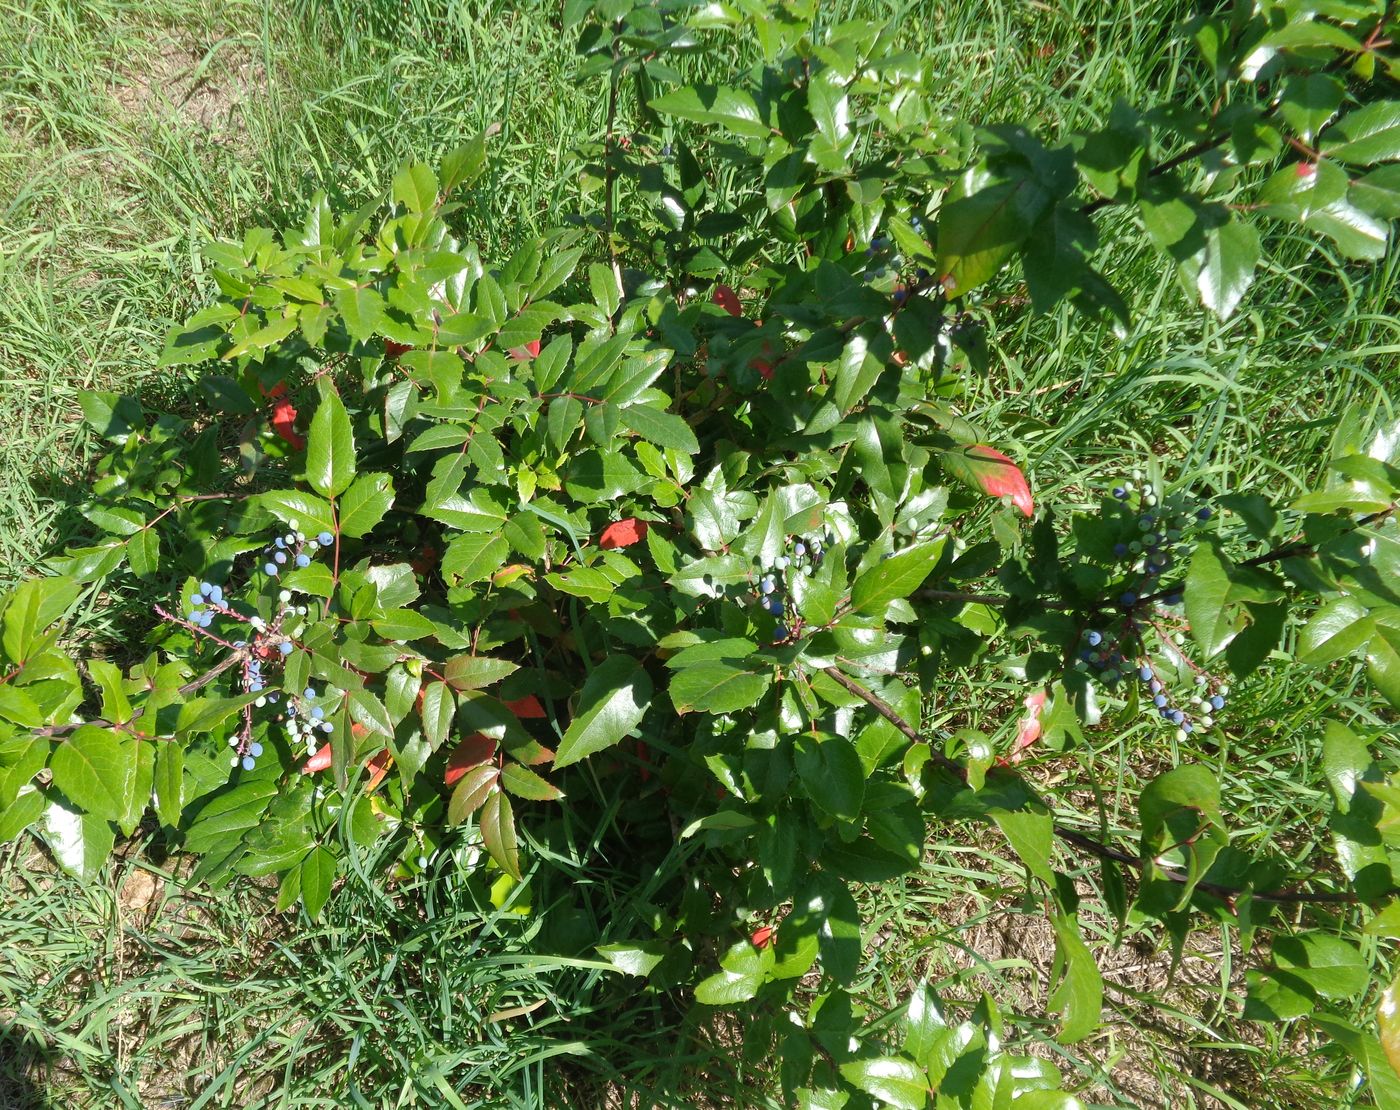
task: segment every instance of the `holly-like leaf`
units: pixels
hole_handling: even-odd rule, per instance
[[[446,682],[435,681],[425,684],[422,690],[420,713],[424,735],[435,750],[445,741],[450,731],[456,710],[456,702],[451,689]]]
[[[511,661],[492,657],[463,654],[449,659],[443,668],[442,675],[449,685],[459,691],[484,689],[500,681],[519,669],[519,665]]]
[[[99,818],[116,821],[125,811],[134,781],[135,767],[130,743],[123,743],[113,731],[87,724],[61,742],[50,759],[50,767],[55,783],[76,806]]]
[[[1047,1004],[1047,1009],[1062,1016],[1061,1038],[1066,1043],[1074,1043],[1091,1035],[1098,1029],[1102,1010],[1103,990],[1102,978],[1092,954],[1081,938],[1077,926],[1072,919],[1057,916],[1054,923],[1057,940],[1056,963],[1060,970],[1060,979]]]
[[[1327,129],[1322,145],[1322,153],[1351,165],[1368,166],[1376,163],[1400,160],[1400,100],[1383,100],[1368,104],[1349,113]]]
[[[1208,230],[1195,283],[1204,304],[1223,320],[1230,316],[1253,281],[1260,254],[1258,233],[1253,226],[1237,219]]]
[[[794,754],[796,769],[809,796],[823,810],[835,817],[852,820],[859,816],[865,792],[865,774],[860,758],[851,742],[844,737],[831,735],[819,739],[804,733],[797,741]]]
[[[841,1076],[854,1086],[886,1104],[904,1110],[922,1110],[927,1106],[931,1093],[928,1078],[920,1067],[904,1057],[882,1056],[855,1060],[840,1065]]]
[[[292,490],[274,490],[259,495],[256,500],[261,507],[286,524],[312,536],[323,531],[334,533],[336,526],[335,516],[328,502],[314,495]]]
[[[335,856],[324,846],[316,845],[303,859],[299,867],[301,898],[309,917],[314,920],[318,918],[329,896],[337,868]]]
[[[854,611],[882,615],[891,601],[908,597],[923,584],[937,563],[943,551],[945,539],[940,539],[916,543],[870,566],[854,582],[851,592],[851,605]]]
[[[480,825],[484,842],[489,854],[501,869],[518,881],[523,878],[519,866],[517,836],[511,804],[504,793],[498,791],[491,794],[482,807]]]
[[[774,965],[775,957],[773,947],[757,948],[744,939],[733,945],[721,959],[721,971],[701,981],[695,988],[696,1002],[712,1006],[729,1006],[751,1000],[766,980]]]
[[[393,483],[389,475],[380,473],[366,473],[358,476],[344,493],[339,506],[339,521],[340,531],[343,535],[354,538],[363,537],[379,523],[393,503],[394,495]]]
[[[533,771],[517,763],[508,762],[502,767],[500,778],[502,787],[508,792],[520,798],[538,801],[554,801],[563,797],[563,792]]]
[[[1028,517],[1034,515],[1034,502],[1029,486],[1022,471],[1005,453],[986,445],[975,445],[967,447],[947,450],[942,453],[943,466],[950,476],[974,489],[993,497],[1008,496],[1019,511]]]
[[[448,804],[448,823],[453,826],[461,823],[484,804],[492,791],[497,788],[499,769],[492,764],[482,764],[467,770],[457,781]]]
[[[651,701],[653,686],[651,679],[636,660],[628,656],[611,656],[592,671],[585,682],[579,697],[579,709],[558,745],[555,766],[562,768],[618,743],[640,723]]]
[[[337,393],[327,388],[324,393],[311,424],[306,457],[306,474],[308,483],[319,493],[328,498],[338,496],[349,487],[355,476],[356,457],[353,430],[344,405]]]

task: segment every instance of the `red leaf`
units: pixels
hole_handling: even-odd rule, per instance
[[[287,384],[283,381],[278,381],[269,389],[258,383],[258,387],[263,397],[274,400],[287,395]]]
[[[958,475],[976,488],[993,497],[1009,496],[1013,504],[1027,517],[1033,516],[1034,506],[1031,492],[1023,473],[1007,455],[987,445],[974,445],[959,453],[960,469],[967,471]]]
[[[494,754],[496,747],[495,741],[481,734],[477,733],[464,738],[451,753],[448,761],[444,780],[447,786],[451,786],[472,768],[486,763]]]
[[[541,340],[537,339],[529,341],[520,347],[511,348],[509,352],[510,356],[517,361],[523,361],[527,359],[537,357],[541,348]]]
[[[309,774],[321,771],[330,767],[332,763],[332,748],[330,742],[325,742],[306,762],[302,768],[302,774]]]
[[[518,719],[546,719],[546,712],[536,696],[530,694],[521,699],[503,703]]]
[[[742,316],[742,306],[733,289],[724,284],[719,284],[714,287],[711,299],[713,303],[717,305],[733,316]]]
[[[756,947],[761,949],[769,943],[775,931],[773,927],[763,926],[754,931],[750,937],[751,943]]]
[[[305,446],[305,439],[295,431],[295,423],[297,416],[297,410],[286,398],[280,398],[274,402],[270,423],[273,430],[276,434],[295,449],[300,450]]]
[[[392,762],[392,755],[389,749],[385,748],[373,757],[367,764],[370,774],[366,787],[367,792],[375,789],[384,779]]]
[[[1026,697],[1024,703],[1026,714],[1019,723],[1018,735],[1011,750],[1005,758],[998,761],[1002,765],[1018,762],[1025,751],[1036,743],[1042,733],[1041,714],[1047,699],[1047,691],[1041,690]]]
[[[385,358],[391,360],[396,359],[403,354],[409,352],[414,348],[410,345],[402,344],[391,340],[385,339]]]
[[[644,539],[649,529],[648,522],[635,518],[627,518],[611,524],[604,529],[598,540],[599,546],[604,549],[612,549],[630,546]]]

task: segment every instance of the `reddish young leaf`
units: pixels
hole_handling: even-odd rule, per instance
[[[641,541],[646,537],[649,527],[648,522],[635,518],[627,518],[611,524],[604,529],[598,540],[599,546],[604,549],[612,549],[626,547]]]
[[[541,339],[527,341],[522,347],[511,348],[508,353],[515,361],[524,361],[538,356],[541,348]]]
[[[281,438],[295,449],[299,450],[305,447],[305,439],[295,431],[295,423],[298,411],[286,398],[279,398],[273,404],[270,422],[273,431]]]
[[[546,719],[546,713],[542,705],[534,694],[530,694],[521,699],[503,703],[518,719]]]
[[[742,315],[742,306],[736,294],[732,288],[724,284],[717,284],[713,290],[711,300],[715,304],[731,315],[737,317]]]
[[[286,396],[287,392],[287,384],[283,381],[278,381],[269,389],[258,383],[259,390],[263,397],[268,399],[273,400]]]
[[[774,927],[766,926],[762,926],[754,931],[750,936],[750,940],[753,945],[758,948],[763,948],[769,944],[775,931]]]
[[[385,748],[371,759],[367,765],[370,775],[366,788],[367,792],[373,791],[385,778],[392,763],[392,755],[389,749]]]
[[[431,543],[425,543],[421,548],[419,554],[410,564],[411,568],[419,575],[426,575],[435,567],[438,554],[437,550]]]
[[[1034,513],[1032,494],[1023,473],[1009,457],[995,448],[981,444],[944,452],[945,466],[953,476],[988,495],[995,497],[1009,496],[1013,504],[1028,518]]]
[[[332,744],[328,742],[320,747],[305,763],[302,768],[302,774],[309,774],[328,769],[332,763]]]
[[[1024,703],[1026,714],[1019,723],[1018,734],[1010,752],[997,762],[1001,765],[1019,762],[1024,752],[1040,738],[1042,732],[1041,715],[1047,699],[1047,691],[1041,690],[1026,697]]]
[[[445,774],[445,783],[449,786],[454,785],[468,770],[486,763],[494,754],[496,747],[495,741],[478,733],[466,737],[458,744],[449,757]]]
[[[391,340],[385,339],[385,358],[392,360],[397,358],[413,349],[411,345],[403,344]]]

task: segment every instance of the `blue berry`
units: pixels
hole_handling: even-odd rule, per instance
[[[204,604],[204,596],[198,592],[190,595],[189,600],[191,606],[196,608]]]
[[[311,561],[309,556],[303,553],[296,556],[295,561],[297,567],[302,568],[309,566]]]
[[[1120,500],[1125,500],[1128,496],[1128,491],[1122,487],[1115,487],[1112,492],[1113,497]]]
[[[254,741],[250,746],[249,750],[249,754],[255,758],[260,757],[263,753],[263,745]]]
[[[760,588],[762,593],[766,595],[774,593],[775,587],[775,583],[770,579],[768,579],[763,581]]]
[[[768,611],[775,616],[780,615],[783,611],[783,604],[780,599],[774,598],[768,602]]]
[[[328,721],[322,721],[319,727],[323,733],[329,733],[334,730],[334,726],[332,722]]]
[[[1102,641],[1102,635],[1097,631],[1088,631],[1086,638],[1087,643],[1091,646],[1098,646]]]
[[[314,720],[320,720],[324,718],[324,709],[318,706],[316,706],[311,708],[310,715]]]
[[[303,691],[303,698],[310,700],[314,700],[317,696],[315,689],[309,686]]]
[[[1140,680],[1145,683],[1152,681],[1152,673],[1151,668],[1145,664],[1139,667],[1138,673]]]
[[[1115,544],[1113,551],[1116,557],[1123,558],[1128,554],[1128,545],[1122,542]]]
[[[285,546],[285,539],[281,536],[277,536],[274,541],[274,544],[277,549],[283,549]]]
[[[332,534],[328,531],[322,531],[316,537],[319,543],[323,546],[328,546],[333,543],[334,538]]]
[[[781,570],[786,569],[790,566],[791,561],[789,557],[784,555],[777,558],[776,563],[777,568]]]
[[[264,683],[257,680],[251,680],[249,686],[250,692],[261,692],[264,688]]]
[[[223,592],[221,587],[216,585],[206,592],[210,602],[217,604],[222,604],[224,597]]]
[[[1173,593],[1165,599],[1169,606],[1176,606],[1182,604],[1183,600],[1182,594],[1178,593]]]
[[[255,759],[250,755],[248,756],[244,756],[242,760],[242,766],[245,771],[252,771],[255,767]]]
[[[263,570],[266,575],[273,577],[277,576],[278,572],[278,568],[276,564],[272,562],[269,562],[264,565]]]
[[[1181,724],[1184,719],[1184,713],[1178,709],[1173,709],[1168,712],[1168,717],[1174,724]]]
[[[201,582],[200,587],[200,592],[205,595],[211,595],[214,589],[214,588],[209,582]]]
[[[1163,694],[1159,693],[1153,699],[1154,704],[1158,709],[1166,708],[1168,701],[1167,697]]]
[[[1189,721],[1184,721],[1181,725],[1182,730],[1188,734],[1194,731],[1194,725]]]
[[[278,644],[278,651],[283,655],[289,655],[293,649],[292,643],[285,641]]]
[[[1219,695],[1214,695],[1209,699],[1209,703],[1214,710],[1218,711],[1224,708],[1225,704],[1225,698]]]
[[[1131,591],[1129,591],[1120,596],[1120,603],[1125,607],[1130,607],[1137,602],[1137,594]]]
[[[787,638],[789,634],[787,627],[785,625],[779,624],[775,629],[774,637],[775,641],[780,641]]]
[[[1197,510],[1196,516],[1197,520],[1204,522],[1210,519],[1212,515],[1211,509],[1204,507]]]
[[[799,542],[794,545],[794,553],[800,557],[805,555],[807,550],[805,544],[801,542]]]
[[[279,551],[274,554],[273,558],[276,563],[280,565],[286,563],[287,559],[286,553],[282,551]]]

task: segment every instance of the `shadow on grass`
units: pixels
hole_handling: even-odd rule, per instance
[[[30,1044],[7,1023],[0,1027],[0,1110],[48,1110],[51,1104],[43,1097],[31,1077],[42,1067],[43,1051]]]

